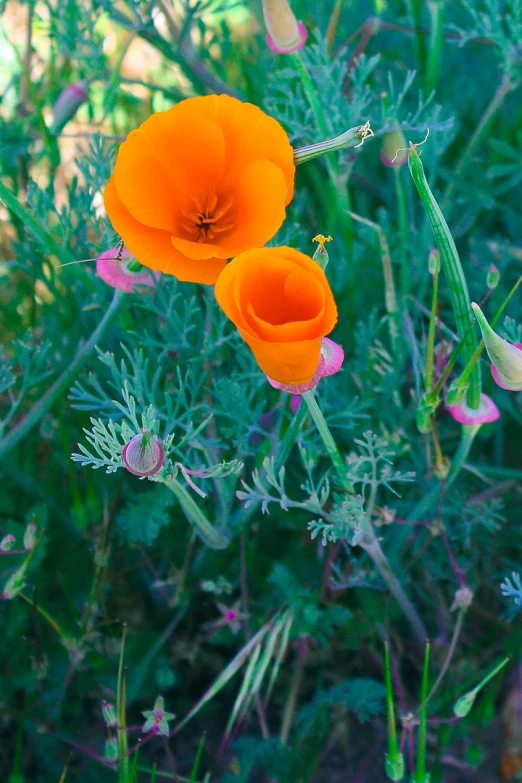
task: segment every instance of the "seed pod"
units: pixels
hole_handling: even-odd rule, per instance
[[[134,475],[143,477],[155,475],[161,470],[165,456],[164,448],[155,436],[151,434],[148,430],[144,429],[142,432],[134,436],[124,447],[121,455],[126,468],[130,472]]]
[[[28,550],[32,550],[35,544],[36,540],[36,526],[34,522],[30,522],[27,526],[24,534],[23,541],[23,545],[24,549]]]
[[[103,700],[102,705],[102,713],[105,723],[107,727],[117,727],[117,722],[116,711],[113,705]]]
[[[15,537],[11,534],[7,534],[0,542],[0,552],[7,552],[11,550],[15,541]]]

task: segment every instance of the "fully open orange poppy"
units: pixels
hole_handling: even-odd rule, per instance
[[[221,273],[215,285],[215,296],[220,306],[235,325],[253,352],[260,367],[269,377],[283,384],[304,384],[311,380],[319,365],[322,338],[332,330],[337,321],[337,308],[327,278],[319,264],[301,252],[288,247],[251,249],[234,258]]]
[[[133,256],[147,267],[174,275],[181,280],[213,284],[228,259],[249,248],[261,246],[273,236],[284,220],[286,206],[292,198],[295,169],[292,148],[282,125],[255,106],[223,94],[186,99],[167,111],[154,114],[128,136],[119,149],[114,172],[104,192],[105,207],[114,227]]]

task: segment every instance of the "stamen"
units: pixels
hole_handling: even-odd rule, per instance
[[[214,191],[206,195],[195,193],[190,194],[190,198],[196,208],[195,210],[183,209],[181,214],[188,219],[180,224],[189,234],[197,234],[196,242],[211,240],[215,238],[216,233],[220,233],[234,228],[234,220],[229,218],[228,220],[218,223],[230,209],[233,203],[233,194],[228,194],[218,208],[218,196]]]

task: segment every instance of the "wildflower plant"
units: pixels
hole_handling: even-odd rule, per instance
[[[357,4],[303,0],[39,1],[0,5],[0,281],[0,537],[2,766],[10,780],[151,782],[166,778],[232,783],[266,777],[283,783],[335,778],[337,766],[356,780],[449,781],[482,751],[518,776],[522,770],[509,731],[502,747],[489,730],[509,689],[519,698],[520,507],[520,401],[522,344],[520,194],[520,3],[510,0]]]

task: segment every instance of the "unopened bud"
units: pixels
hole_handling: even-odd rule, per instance
[[[67,85],[60,94],[53,108],[53,119],[50,128],[51,133],[55,135],[59,133],[64,127],[74,116],[81,105],[87,100],[88,94],[87,89],[88,81],[81,81],[77,83]]]
[[[395,130],[384,134],[380,157],[381,162],[388,167],[399,167],[405,164],[408,159],[408,151],[406,141],[402,130]]]
[[[440,481],[444,481],[447,477],[451,466],[450,460],[446,457],[442,457],[442,460],[435,463],[433,470],[435,475]]]
[[[495,265],[491,264],[488,270],[486,281],[487,285],[489,289],[493,289],[497,287],[500,279],[500,273],[498,269]]]
[[[447,391],[446,396],[446,405],[451,406],[459,404],[465,397],[469,387],[469,383],[462,384],[459,379],[455,379],[450,385]]]
[[[33,550],[36,540],[36,526],[34,522],[30,522],[27,526],[24,533],[23,541],[23,545],[24,549],[29,550]]]
[[[115,763],[118,759],[118,745],[116,736],[106,740],[104,750],[104,756],[107,761],[111,763]]]
[[[107,727],[117,727],[117,720],[116,713],[114,705],[113,705],[108,702],[104,701],[102,704],[102,712],[103,718]]]
[[[398,754],[395,759],[391,759],[389,754],[386,754],[385,759],[385,770],[388,778],[393,781],[400,781],[404,779],[405,768],[404,757],[402,754]]]
[[[325,247],[325,243],[332,241],[332,236],[326,236],[319,234],[314,237],[312,241],[318,243],[317,247],[314,253],[313,258],[322,268],[324,271],[329,261],[329,256],[327,251]]]
[[[298,22],[293,13],[288,0],[262,0],[263,16],[268,33],[266,39],[268,46],[273,50],[279,53],[288,53],[297,51],[303,47],[307,38],[307,32],[302,23]]]
[[[428,267],[430,274],[435,275],[440,271],[440,253],[438,249],[434,248],[430,251],[428,258]]]
[[[0,552],[7,552],[11,550],[15,542],[15,538],[12,534],[7,534],[0,542]]]
[[[460,608],[463,609],[467,609],[471,604],[473,600],[474,593],[466,586],[460,588],[456,591],[452,605],[449,611],[453,611]]]
[[[26,569],[23,566],[15,572],[8,580],[4,587],[0,597],[3,600],[12,600],[24,588],[25,584],[24,577]]]
[[[163,465],[165,454],[163,447],[159,442],[155,436],[151,434],[148,430],[144,429],[142,432],[134,436],[124,447],[122,453],[122,459],[126,467],[133,475],[142,476],[150,476],[154,475],[160,471]]]
[[[492,363],[491,371],[493,378],[498,385],[505,389],[516,391],[522,390],[522,344],[511,344],[500,336],[492,329],[479,306],[473,302],[471,306],[474,312],[481,330],[486,350]]]
[[[424,395],[419,404],[418,408],[416,421],[418,430],[423,434],[428,433],[431,429],[431,419],[440,403],[440,399],[434,401],[426,395]]]
[[[457,700],[453,708],[454,716],[461,718],[467,716],[472,708],[476,698],[478,690],[474,689],[465,694]]]

